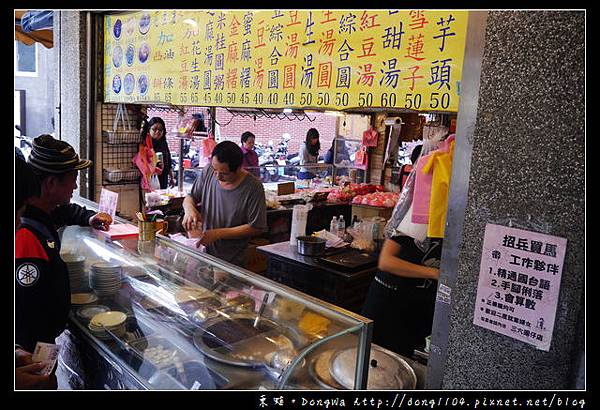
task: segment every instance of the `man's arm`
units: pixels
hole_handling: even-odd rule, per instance
[[[218,240],[239,239],[256,236],[262,234],[262,229],[255,228],[248,224],[245,224],[234,227],[213,229],[205,231],[203,236],[197,244],[197,246],[201,244],[206,245],[210,244]]]
[[[197,225],[197,224],[202,222],[203,220],[201,213],[197,210],[194,198],[189,195],[185,197],[183,202],[184,216],[182,221],[182,225],[186,231],[194,229]]]

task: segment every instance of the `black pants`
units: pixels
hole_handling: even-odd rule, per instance
[[[374,321],[373,336],[372,342],[404,356],[411,357],[414,349],[422,349],[425,344],[425,337],[431,334],[431,329],[435,304],[435,297],[437,289],[437,282],[432,280],[428,288],[418,287],[423,284],[422,280],[401,279],[393,281],[384,281],[396,287],[396,289],[391,289],[374,280],[369,289],[365,304],[362,311],[362,315]]]

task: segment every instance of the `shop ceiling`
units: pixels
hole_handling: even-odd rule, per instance
[[[53,48],[53,12],[48,10],[15,10],[15,39],[27,45],[31,45],[37,42],[41,43],[45,48]]]

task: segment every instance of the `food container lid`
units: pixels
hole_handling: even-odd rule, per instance
[[[413,370],[401,356],[377,345],[372,344],[369,362],[369,367],[367,389],[378,390],[389,390],[414,389],[416,386],[416,376]],[[335,380],[343,386],[349,389],[354,389],[354,383],[357,355],[357,347],[338,351],[332,358],[330,370]]]

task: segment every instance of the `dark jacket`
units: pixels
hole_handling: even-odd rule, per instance
[[[65,329],[70,308],[70,287],[67,267],[60,257],[61,242],[56,228],[65,225],[89,225],[89,218],[96,212],[87,210],[75,204],[58,207],[51,216],[36,207],[28,206],[21,220],[21,225],[16,233],[15,242],[15,324],[16,338],[15,342],[32,352],[37,341],[55,344],[55,339]]]

